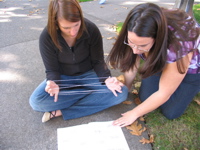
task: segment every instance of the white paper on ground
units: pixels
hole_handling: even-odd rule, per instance
[[[119,127],[113,126],[112,124],[113,120],[108,122],[93,122],[86,124],[69,127],[63,128],[59,128],[58,127],[57,132],[58,150],[130,150],[121,128]]]

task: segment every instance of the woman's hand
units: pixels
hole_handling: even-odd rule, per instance
[[[118,126],[123,127],[127,126],[133,123],[138,117],[135,115],[134,116],[133,110],[127,112],[123,114],[122,113],[122,117],[114,121],[113,124],[114,126]]]
[[[54,81],[49,81],[51,80],[47,81],[47,84],[45,88],[45,91],[51,95],[49,96],[54,96],[54,102],[57,102],[58,99],[59,87]]]
[[[122,85],[123,87],[123,83],[122,83],[119,81],[118,81],[116,77],[111,77],[110,79],[110,77],[105,80],[106,85],[108,88],[109,89],[113,92],[113,93],[117,98],[117,94],[116,91],[120,93],[122,93],[121,88]]]

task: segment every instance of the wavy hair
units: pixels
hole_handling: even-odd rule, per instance
[[[84,22],[83,14],[80,6],[78,1],[76,0],[50,0],[48,12],[48,19],[47,28],[48,32],[50,35],[53,42],[60,51],[62,49],[58,40],[58,32],[59,28],[58,23],[58,19],[61,18],[71,22],[76,22],[81,21],[81,25],[78,33],[77,38],[80,38],[82,35],[85,30],[86,32],[86,28]]]

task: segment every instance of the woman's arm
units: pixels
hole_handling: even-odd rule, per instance
[[[139,68],[140,61],[140,57],[137,57],[136,64],[133,68],[133,69],[128,71],[124,73],[125,83],[125,84],[128,88],[130,90],[132,86],[133,81],[136,76],[138,68]]]
[[[39,43],[40,52],[45,68],[47,83],[46,88],[45,86],[45,91],[51,95],[49,96],[54,96],[54,99],[55,103],[58,99],[59,87],[53,80],[59,80],[60,78],[59,66],[58,59],[55,48],[55,46],[52,41],[48,33],[46,27],[41,34],[40,36]]]
[[[146,114],[154,110],[166,102],[174,92],[180,84],[184,78],[186,74],[180,74],[177,69],[177,65],[175,61],[174,63],[167,64],[162,73],[159,83],[159,89],[149,97],[141,104],[132,110],[122,114],[122,117],[113,122],[113,124],[119,126],[123,127],[129,125],[134,122],[137,118]],[[188,69],[188,67],[193,53],[189,53],[188,56],[189,57],[184,57],[183,60],[185,63],[185,67],[186,65]]]
[[[43,62],[43,63],[45,67],[46,76],[47,80],[59,80],[60,78],[60,71],[59,73],[60,65],[58,59],[57,50],[47,31],[46,27],[41,34],[39,40],[39,46],[40,52]]]

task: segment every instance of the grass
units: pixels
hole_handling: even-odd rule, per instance
[[[82,2],[92,1],[94,0],[79,0],[77,1]]]
[[[173,120],[169,120],[164,117],[160,112],[159,110],[156,110],[146,115],[146,123],[149,133],[149,134],[153,134],[155,137],[155,141],[153,145],[154,150],[182,150],[186,149],[191,150],[196,150],[200,148],[200,121],[199,123],[200,117],[200,107],[194,100],[189,106],[188,108],[182,116],[178,118]],[[200,100],[200,94],[196,97]]]
[[[200,24],[200,4],[196,4],[193,6],[193,10],[194,16],[198,23]]]
[[[152,145],[154,150],[196,150],[200,148],[200,106],[194,101],[193,101],[183,115],[177,119],[171,120],[166,119],[160,112],[158,109],[146,115],[146,123],[150,136],[152,133],[155,137],[155,141]],[[197,21],[200,22],[200,14],[199,12],[197,13],[199,5],[198,6],[194,5],[194,17],[195,15]],[[119,33],[121,30],[123,23],[121,22],[116,25],[117,32]],[[200,100],[200,93],[194,98]]]

